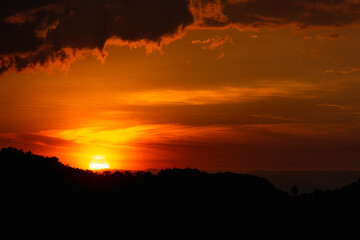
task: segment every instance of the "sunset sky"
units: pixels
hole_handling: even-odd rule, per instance
[[[63,164],[86,169],[94,158],[104,158],[113,169],[145,170],[150,168],[189,167],[205,170],[360,170],[360,0],[36,0],[14,0],[0,2],[0,147],[12,146],[47,156],[57,156]]]

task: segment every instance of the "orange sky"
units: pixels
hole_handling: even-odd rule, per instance
[[[190,7],[194,22],[169,35],[159,32],[160,38],[152,39],[149,29],[143,40],[133,36],[108,38],[102,50],[90,44],[81,46],[75,41],[65,44],[60,48],[72,56],[64,59],[54,57],[45,63],[35,62],[20,68],[18,62],[7,63],[13,54],[0,49],[0,68],[7,66],[0,77],[0,147],[12,146],[49,156],[55,155],[64,163],[74,167],[87,168],[93,156],[104,155],[112,168],[127,169],[139,169],[175,167],[191,167],[206,170],[360,170],[360,128],[359,124],[360,108],[360,47],[360,28],[356,19],[345,19],[336,24],[326,18],[321,22],[321,15],[315,11],[314,18],[304,19],[294,13],[288,16],[275,12],[270,14],[259,10],[257,22],[249,23],[250,19],[237,18],[232,13],[239,4],[253,4],[242,1],[229,1],[227,8],[218,1],[204,1],[203,12],[198,12],[195,2]],[[26,19],[23,10],[20,15],[8,14],[7,19]],[[342,5],[328,12],[341,9],[351,1],[342,1]],[[31,51],[27,51],[23,56],[30,61]],[[318,9],[324,9],[327,1],[323,0]],[[50,27],[43,34],[50,36]],[[56,30],[63,25],[59,24],[52,27]],[[210,24],[208,18],[219,22]],[[333,17],[341,18],[340,14]]]

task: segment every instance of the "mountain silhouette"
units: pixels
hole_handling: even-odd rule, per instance
[[[160,216],[166,222],[171,219],[187,219],[188,222],[211,223],[215,218],[217,222],[228,221],[235,218],[239,218],[249,223],[255,221],[259,224],[269,224],[274,223],[274,215],[282,220],[282,224],[288,224],[290,219],[299,219],[311,216],[323,217],[330,213],[340,214],[342,209],[348,209],[357,210],[360,197],[360,180],[340,189],[329,191],[316,190],[310,194],[303,194],[297,195],[297,190],[294,186],[292,194],[279,190],[275,186],[265,179],[257,176],[227,172],[221,173],[209,173],[194,169],[163,169],[156,174],[140,171],[134,173],[129,171],[103,172],[95,172],[70,167],[63,164],[55,157],[44,157],[10,147],[1,149],[0,153],[1,169],[1,192],[4,203],[12,212],[27,212],[31,215],[48,214],[48,216],[67,216],[75,214],[85,219],[108,218],[112,216]],[[316,221],[312,218],[308,221]]]

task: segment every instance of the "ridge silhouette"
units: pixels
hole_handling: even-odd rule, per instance
[[[296,186],[292,189],[292,194],[279,190],[275,186],[265,179],[257,176],[231,173],[208,173],[193,169],[164,169],[156,174],[140,171],[134,173],[117,171],[113,173],[106,171],[102,173],[79,169],[64,165],[55,157],[44,157],[10,147],[1,149],[0,153],[1,169],[1,194],[6,206],[12,211],[25,212],[36,215],[45,213],[54,216],[62,216],[76,213],[84,219],[95,219],[118,215],[123,216],[141,214],[162,216],[163,220],[185,218],[191,222],[208,222],[216,220],[228,221],[234,217],[259,224],[272,224],[276,215],[283,223],[288,225],[289,219],[298,220],[304,218],[309,222],[316,222],[320,219],[327,221],[327,216],[336,214],[340,216],[350,213],[355,215],[359,209],[358,205],[360,198],[360,180],[340,189],[329,191],[316,190],[309,194],[297,194]]]
[[[37,194],[55,195],[66,194],[72,194],[99,195],[104,196],[108,195],[112,197],[122,192],[133,191],[139,191],[150,194],[161,191],[174,196],[176,195],[189,194],[198,196],[205,195],[223,194],[220,196],[238,197],[238,191],[242,192],[242,200],[252,200],[266,196],[270,199],[276,200],[287,199],[288,194],[277,189],[269,182],[265,179],[260,177],[250,175],[236,174],[231,172],[211,174],[190,168],[182,169],[175,168],[171,169],[163,169],[155,175],[149,172],[139,171],[135,173],[128,171],[123,172],[117,171],[113,173],[106,171],[102,173],[79,169],[64,165],[55,157],[46,157],[35,155],[30,152],[24,152],[15,148],[2,148],[0,152],[1,167],[5,170],[10,169],[10,171],[3,171],[2,176],[7,183],[9,190],[16,190],[19,195],[23,191],[33,191]]]

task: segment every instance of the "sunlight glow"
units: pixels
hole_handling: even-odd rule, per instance
[[[106,160],[105,162],[105,156],[101,155],[95,155],[97,156],[92,156],[92,160],[93,159],[89,164],[89,169],[94,170],[110,169],[109,168],[109,164]]]

